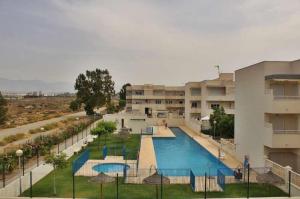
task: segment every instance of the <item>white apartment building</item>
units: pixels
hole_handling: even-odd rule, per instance
[[[126,87],[126,111],[135,113],[144,114],[148,115],[148,117],[159,117],[163,118],[171,115],[176,116],[183,116],[184,112],[184,104],[185,92],[183,86],[170,86],[156,85],[146,84],[144,85],[134,85]]]
[[[175,87],[171,86],[155,85],[148,84],[142,85],[134,85],[127,87],[126,106],[126,111],[134,113],[145,114],[151,117],[165,117],[169,116],[178,117],[185,117],[185,121],[193,127],[196,131],[200,131],[202,123],[207,124],[203,126],[208,126],[208,121],[207,119],[213,111],[213,107],[220,106],[224,107],[226,114],[234,114],[234,82],[233,73],[221,73],[217,79],[211,80],[206,80],[199,82],[189,82],[182,86]],[[204,122],[203,118],[207,118]]]
[[[218,78],[213,80],[206,80],[199,82],[190,82],[186,83],[185,88],[185,118],[187,122],[196,122],[200,124],[206,124],[206,128],[208,124],[209,115],[213,113],[213,107],[218,107],[222,106],[227,114],[234,114],[234,108],[235,104],[234,100],[234,91],[235,87],[233,73],[220,73]]]
[[[264,159],[268,158],[284,166],[289,165],[296,171],[300,170],[300,85],[300,60],[295,61],[266,61],[255,64],[239,70],[235,71],[236,88],[235,107],[235,141],[237,154],[242,161],[245,155],[249,156],[251,167],[259,167],[264,166]]]

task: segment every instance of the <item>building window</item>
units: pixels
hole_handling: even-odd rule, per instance
[[[156,104],[161,104],[161,100],[156,100]]]
[[[193,108],[197,108],[198,107],[198,103],[196,102],[192,102],[191,107]]]
[[[166,104],[172,104],[173,103],[172,100],[166,100]]]
[[[215,109],[220,107],[220,104],[211,104],[211,109]]]
[[[179,101],[179,104],[183,104],[183,101]]]
[[[143,91],[135,91],[135,95],[143,95]]]

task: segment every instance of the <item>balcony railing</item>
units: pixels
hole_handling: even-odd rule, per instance
[[[300,134],[300,129],[292,130],[277,130],[275,129],[273,130],[274,134]]]
[[[276,95],[273,93],[273,89],[266,89],[265,92],[265,94],[272,94],[274,99],[289,99],[287,100],[292,99],[292,100],[295,99],[297,100],[300,99],[300,95]]]
[[[288,99],[286,100],[292,99],[296,99],[296,100],[300,99],[300,98],[299,94],[298,96],[289,96],[283,95],[285,96],[274,95],[274,99]]]

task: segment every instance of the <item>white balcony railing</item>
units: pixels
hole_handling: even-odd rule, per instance
[[[300,95],[275,95],[273,91],[273,89],[265,89],[265,94],[268,94],[273,96],[273,99],[285,99],[289,100],[289,99],[291,100],[295,100],[296,98],[296,100],[300,99]]]
[[[273,130],[274,134],[300,134],[300,129],[292,130],[277,130],[275,129]]]

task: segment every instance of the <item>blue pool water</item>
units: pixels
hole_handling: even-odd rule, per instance
[[[233,171],[225,165],[217,158],[209,152],[202,146],[195,141],[179,128],[170,128],[174,134],[175,134],[176,138],[153,138],[154,149],[155,149],[157,165],[160,173],[162,173],[167,176],[189,176],[191,169],[196,176],[204,176],[206,172],[208,176],[217,176],[217,171],[219,168],[221,172],[226,175],[233,175]]]
[[[100,173],[101,172],[107,173],[110,172],[122,172],[124,171],[124,167],[127,169],[125,170],[129,169],[129,166],[125,164],[119,163],[102,163],[104,164],[100,164],[93,166],[93,168],[92,169]]]

